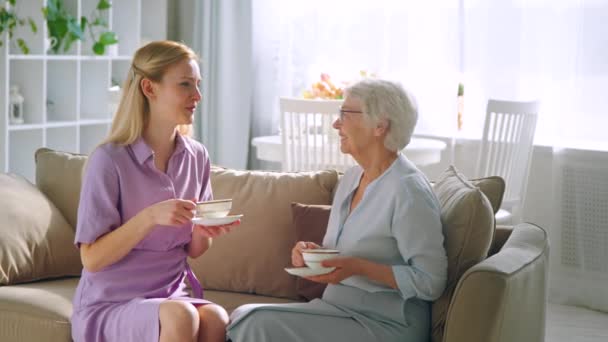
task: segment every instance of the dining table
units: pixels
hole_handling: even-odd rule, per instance
[[[408,159],[418,166],[426,166],[441,162],[441,152],[446,149],[447,144],[443,141],[438,139],[417,137],[415,136],[411,138],[410,142],[402,151]],[[282,163],[283,159],[282,137],[279,135],[271,135],[269,136],[261,136],[253,138],[251,143],[256,149],[256,156],[259,160]]]

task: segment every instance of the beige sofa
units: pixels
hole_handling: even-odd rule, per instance
[[[494,212],[500,205],[505,184],[497,177],[469,181],[451,167],[433,186],[441,202],[449,264],[448,287],[442,297],[433,304],[433,341],[440,342],[544,341],[544,329],[548,250],[547,236],[541,228],[531,224],[522,224],[512,228],[494,228]],[[70,341],[71,302],[81,267],[78,252],[72,244],[82,169],[86,156],[41,149],[36,154],[36,187],[16,175],[0,174],[0,312],[0,341]],[[230,170],[216,167],[212,172],[212,182],[215,198],[234,198],[233,212],[245,214],[241,226],[230,234],[216,239],[211,249],[199,259],[189,261],[205,288],[205,296],[231,311],[241,304],[256,302],[284,303],[305,300],[302,291],[308,285],[283,271],[289,264],[289,251],[297,238],[322,235],[332,195],[340,175],[334,171],[290,173]],[[296,207],[291,202],[304,204]]]

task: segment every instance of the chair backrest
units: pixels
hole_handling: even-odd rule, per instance
[[[332,126],[333,122],[339,117],[339,110],[343,100],[328,100],[285,98],[281,97],[280,102],[282,147],[283,151],[283,171],[306,171],[326,169],[335,169],[342,171],[355,164],[354,160],[348,155],[341,153],[340,148],[340,140],[336,130]]]
[[[487,107],[481,149],[477,165],[477,176],[482,177],[492,175],[500,176],[505,180],[506,186],[502,207],[509,209],[523,205],[524,198],[532,153],[533,142],[538,114],[539,101],[523,102],[503,101],[489,99]]]

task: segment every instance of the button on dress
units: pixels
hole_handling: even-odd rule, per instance
[[[73,300],[72,335],[75,342],[118,341],[122,342],[159,341],[159,306],[165,299],[180,300],[202,305],[211,303],[201,298],[190,297],[186,289],[186,278],[195,292],[201,286],[192,275],[187,263],[187,245],[192,239],[192,222],[178,227],[158,225],[122,259],[96,272],[89,272],[84,268]],[[196,141],[178,134],[175,149],[169,160],[166,174],[155,168],[153,152],[141,137],[131,145],[122,146],[107,144],[98,147],[90,156],[87,163],[81,192],[75,241],[77,247],[82,243],[89,244],[122,225],[145,208],[158,202],[173,199],[181,199],[205,201],[213,199],[210,181],[210,162],[207,151],[203,145]]]

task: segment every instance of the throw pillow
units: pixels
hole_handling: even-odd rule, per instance
[[[491,244],[494,232],[494,211],[490,202],[480,189],[469,181],[451,165],[435,184],[434,189],[441,206],[441,214],[444,232],[444,245],[446,249],[448,261],[448,278],[446,288],[441,297],[433,303],[432,312],[432,338],[434,342],[441,342],[443,338],[443,331],[449,305],[458,280],[467,269],[485,259]]]
[[[501,177],[497,176],[488,177],[476,179],[471,179],[470,182],[475,186],[479,188],[488,199],[493,209],[494,214],[497,213],[501,206],[505,189],[505,181]]]
[[[330,204],[332,191],[338,180],[337,171],[297,172],[242,171],[212,167],[211,182],[215,199],[232,198],[234,203],[230,214],[244,214],[241,224],[230,233],[214,239],[213,246],[199,258],[188,260],[205,289],[250,293],[295,299],[300,299],[296,290],[296,279],[283,269],[291,266],[291,250],[297,240],[292,223],[291,202],[318,204]]]
[[[87,155],[82,155],[64,152],[54,151],[47,148],[42,148],[37,150],[35,154],[36,166],[36,183],[38,187],[57,207],[70,224],[74,231],[76,227],[77,211],[79,200],[83,169],[87,159]]]
[[[330,205],[311,205],[296,203],[291,203],[293,221],[296,237],[296,241],[309,241],[321,245],[327,228],[331,207]],[[296,288],[298,295],[309,301],[316,298],[321,298],[327,284],[314,282],[303,278],[298,277],[296,280]]]
[[[47,199],[36,187],[20,176],[11,174],[0,174],[0,199],[4,202],[0,206],[0,216],[2,220],[0,224],[0,285],[6,285],[64,276],[79,276],[82,268],[78,249],[73,245],[74,233],[69,224],[52,202]]]

